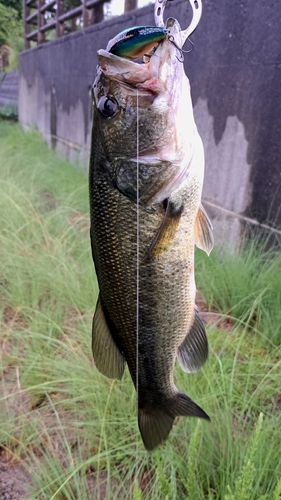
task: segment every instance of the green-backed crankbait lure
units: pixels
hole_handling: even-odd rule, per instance
[[[194,31],[198,24],[202,13],[202,7],[201,0],[189,0],[193,13],[193,17],[191,22],[187,29],[181,32],[181,43],[179,47],[175,42],[174,38],[165,27],[163,15],[167,0],[155,0],[155,7],[154,14],[156,26],[137,26],[122,31],[111,40],[108,43],[106,50],[114,55],[131,60],[135,60],[145,55],[151,55],[156,49],[159,43],[163,41],[167,37],[169,41],[175,45],[181,53],[185,52],[182,48],[185,41],[189,39],[189,35]]]
[[[137,26],[128,29],[121,32],[109,41],[107,48],[108,51],[113,54],[126,59],[135,60],[141,57],[147,53],[160,42],[165,38],[169,31],[163,27]]]
[[[187,52],[182,49],[185,40],[189,40],[192,45],[193,45],[188,36],[194,31],[198,24],[202,13],[202,7],[201,0],[189,0],[193,13],[193,17],[191,22],[187,29],[181,32],[181,41],[180,45],[176,44],[174,38],[165,26],[163,15],[167,0],[155,0],[155,7],[154,14],[156,26],[137,26],[122,31],[111,40],[108,43],[106,50],[114,55],[131,60],[135,60],[143,56],[148,55],[150,56],[157,48],[159,43],[161,42],[166,38],[179,49],[182,57],[181,61],[183,61],[183,52]]]

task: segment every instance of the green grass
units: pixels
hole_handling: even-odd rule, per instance
[[[281,257],[280,246],[268,248],[268,239],[262,240],[254,238],[242,242],[239,253],[229,253],[222,256],[214,251],[210,259],[201,252],[197,252],[196,268],[197,286],[203,291],[205,299],[210,307],[231,317],[235,324],[247,325],[250,331],[265,339],[265,345],[269,342],[277,346],[281,346]]]
[[[197,253],[196,280],[209,305],[231,321],[209,327],[210,356],[208,362],[198,374],[188,375],[175,368],[176,384],[208,412],[211,418],[211,424],[193,419],[181,419],[174,427],[166,444],[150,455],[144,449],[139,435],[135,414],[135,393],[127,371],[122,382],[108,380],[95,369],[91,354],[91,320],[98,292],[90,251],[87,178],[82,171],[57,158],[46,146],[35,132],[25,133],[13,124],[0,122],[0,285],[1,289],[0,308],[1,320],[0,343],[0,444],[2,455],[10,464],[23,463],[31,477],[27,500],[88,500],[92,499],[173,500],[281,500],[280,412],[281,406],[280,307],[281,274],[279,254],[262,250],[253,245],[236,255],[222,258],[214,252],[208,260],[201,251]]]

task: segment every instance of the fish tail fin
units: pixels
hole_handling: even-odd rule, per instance
[[[173,426],[174,420],[177,416],[192,416],[205,419],[210,420],[209,416],[205,412],[205,411],[186,395],[178,391],[175,395],[160,406],[145,406],[139,405],[138,414],[138,424],[145,448],[150,451],[152,450],[166,440]]]
[[[172,428],[175,416],[174,417],[160,409],[156,408],[145,407],[138,410],[138,423],[140,431],[144,445],[147,450],[151,451],[159,445],[166,440]]]

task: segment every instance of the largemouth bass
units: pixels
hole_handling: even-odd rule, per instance
[[[195,307],[194,254],[194,243],[209,253],[213,245],[211,224],[201,204],[201,195],[204,172],[204,155],[202,143],[194,121],[189,82],[184,72],[178,49],[182,44],[180,27],[177,21],[171,18],[165,24],[170,36],[164,36],[149,54],[148,62],[140,64],[110,52],[111,44],[104,50],[99,50],[97,75],[93,87],[94,112],[89,177],[92,250],[100,291],[93,322],[92,350],[96,366],[107,377],[121,379],[127,362],[134,385],[137,390],[138,424],[145,447],[152,450],[167,438],[176,416],[192,416],[209,419],[206,413],[186,395],[178,390],[172,379],[176,357],[184,371],[191,372],[197,371],[207,359],[208,345],[204,326]]]

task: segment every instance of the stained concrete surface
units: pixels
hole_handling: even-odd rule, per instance
[[[12,72],[5,73],[0,76],[0,109],[4,111],[10,109],[16,116],[18,112],[18,74],[17,70]]]
[[[185,55],[184,66],[190,81],[196,121],[203,140],[206,156],[206,171],[203,197],[211,208],[206,207],[212,217],[217,238],[234,244],[238,242],[245,226],[243,216],[281,229],[281,92],[280,88],[281,64],[281,3],[277,0],[272,1],[258,0],[254,3],[244,0],[227,0],[220,2],[213,0],[203,0],[203,15],[198,27],[191,37],[195,47],[192,53]],[[92,109],[90,90],[95,75],[97,50],[106,46],[109,39],[128,26],[154,24],[153,9],[151,5],[22,53],[20,57],[19,80],[19,118],[22,126],[36,125],[51,147],[87,164],[90,145]],[[175,0],[167,5],[165,16],[177,17],[184,29],[191,19],[191,9],[187,0]]]

